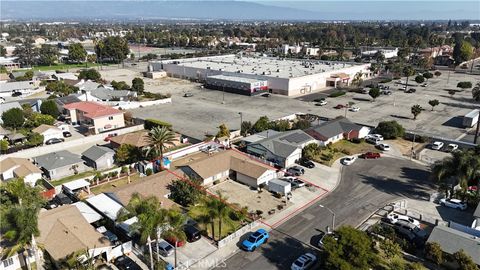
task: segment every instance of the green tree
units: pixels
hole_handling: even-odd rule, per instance
[[[69,61],[74,62],[83,62],[86,60],[87,52],[81,43],[73,43],[75,44],[71,44],[68,49],[69,49],[68,56]]]
[[[163,234],[166,239],[170,239],[175,242],[174,248],[175,263],[174,267],[177,267],[177,252],[178,242],[185,241],[186,239],[186,235],[183,229],[186,222],[187,218],[184,214],[175,209],[170,209],[167,213],[168,226],[167,230]]]
[[[416,104],[411,107],[411,113],[413,114],[414,118],[414,120],[416,120],[418,115],[422,112],[423,108],[420,105]]]
[[[132,90],[137,92],[138,94],[142,94],[144,91],[144,82],[142,78],[139,78],[137,77],[132,80]]]
[[[184,180],[180,179],[172,181],[173,182],[169,185],[170,195],[170,199],[182,206],[187,207],[198,203],[201,197],[202,193],[199,188],[201,185],[201,181],[193,178],[189,178]]]
[[[319,145],[315,143],[310,143],[303,148],[302,153],[302,157],[310,160],[314,160],[319,153],[320,149]]]
[[[325,266],[323,269],[331,270],[344,269],[370,269],[377,264],[378,258],[373,247],[372,242],[368,235],[364,232],[348,226],[344,226],[337,229],[338,240],[332,237],[327,237],[324,241]]]
[[[15,79],[17,81],[30,81],[34,78],[33,77],[34,74],[32,70],[28,70],[28,72],[27,70],[23,76],[20,76]]]
[[[369,94],[373,99],[373,101],[375,101],[377,97],[378,98],[380,95],[380,89],[378,88],[372,88],[369,90]]]
[[[60,113],[56,104],[54,100],[47,100],[41,103],[40,110],[42,114],[49,115],[56,119],[59,115]]]
[[[0,46],[0,55],[1,57],[5,57],[7,53],[7,51],[5,47],[1,45]]]
[[[0,66],[0,74],[5,74],[9,73],[5,66]]]
[[[98,58],[105,62],[120,63],[126,58],[130,51],[127,40],[121,37],[115,36],[117,37],[108,37],[103,40],[100,40],[95,47],[96,54]]]
[[[453,254],[453,256],[458,264],[459,266],[458,270],[477,270],[479,269],[476,264],[469,255],[467,255],[463,249],[459,251],[458,251]]]
[[[472,83],[468,81],[461,81],[463,82],[458,82],[457,87],[462,89],[463,91],[463,89],[472,88]]]
[[[432,108],[431,110],[433,111],[435,106],[438,106],[440,104],[438,100],[436,99],[432,99],[434,100],[429,100],[428,103]]]
[[[421,83],[425,82],[425,80],[424,76],[420,75],[418,75],[415,77],[415,81],[420,84]]]
[[[352,81],[352,85],[359,87],[362,85],[363,81],[363,74],[360,70],[360,72],[356,73]]]
[[[470,42],[465,41],[461,40],[457,41],[454,47],[453,54],[454,61],[456,66],[460,65],[462,63],[471,59],[474,53],[474,49]]]
[[[101,75],[96,69],[90,68],[92,69],[82,69],[80,72],[78,77],[79,79],[90,80],[97,82],[99,82],[101,79]]]
[[[66,96],[74,93],[78,91],[78,88],[75,87],[67,84],[63,81],[55,81],[48,83],[46,86],[46,91],[53,92],[55,96]]]
[[[43,144],[44,140],[44,136],[41,134],[34,132],[28,136],[27,145],[32,146],[37,146]]]
[[[255,133],[258,133],[266,130],[269,129],[269,125],[270,121],[268,117],[266,116],[262,116],[257,120],[253,126],[253,129]]]
[[[15,51],[14,49],[13,56],[18,57],[18,61],[21,65],[22,66],[26,67],[30,67],[36,63],[36,60],[38,56],[38,49],[33,46],[33,42],[34,41],[29,38],[28,38],[23,41],[21,45],[16,46]]]
[[[472,97],[474,101],[479,102],[480,102],[480,82],[478,82],[472,90]]]
[[[305,119],[302,119],[298,120],[298,121],[294,123],[293,128],[293,129],[297,129],[304,130],[310,128],[311,124],[310,121],[309,121]]]
[[[114,156],[115,162],[121,164],[121,165],[130,164],[137,161],[142,159],[142,155],[140,150],[134,146],[129,144],[122,144],[117,150]]]
[[[54,64],[58,61],[59,52],[57,48],[57,47],[51,45],[45,44],[43,44],[40,49],[39,52],[38,64],[43,65],[50,66]]]
[[[19,108],[11,108],[3,113],[1,117],[2,117],[3,125],[6,127],[14,128],[15,129],[20,127],[24,124],[25,120],[23,110]]]
[[[55,118],[49,115],[37,113],[33,113],[32,116],[32,120],[34,124],[35,127],[37,127],[43,124],[48,125],[53,125],[55,122]]]
[[[442,73],[439,71],[435,71],[434,75],[437,77],[441,76]]]
[[[440,245],[438,243],[434,242],[430,242],[425,245],[425,256],[432,261],[437,265],[441,265],[444,261],[443,254],[443,252]]]
[[[159,126],[153,128],[149,131],[147,141],[149,142],[150,146],[148,149],[146,154],[148,155],[151,153],[153,153],[156,159],[160,160],[160,169],[163,169],[163,153],[169,146],[173,146],[176,139],[175,137],[175,133],[166,127],[157,127]]]
[[[249,121],[243,121],[241,124],[241,134],[242,136],[246,136],[249,132],[250,133],[253,127],[251,122]]]
[[[286,131],[290,129],[290,124],[288,120],[276,120],[278,121],[274,121],[272,124],[273,129],[277,131]]]
[[[118,82],[114,80],[111,83],[112,87],[116,90],[129,90],[131,87],[124,81],[120,81]]]
[[[429,79],[433,78],[433,74],[429,72],[425,72],[424,74],[423,72],[423,77],[428,80]]]
[[[405,130],[402,125],[401,125],[396,121],[381,121],[375,129],[375,132],[382,135],[385,139],[394,139],[400,137],[400,138],[404,136],[405,132]]]
[[[415,73],[415,69],[412,68],[414,67],[409,66],[405,66],[407,67],[404,67],[402,71],[404,76],[408,77],[406,78],[406,82],[405,87],[409,87],[408,86],[409,77],[414,75]]]
[[[230,131],[227,126],[223,123],[218,127],[219,129],[219,130],[216,135],[217,138],[222,137],[229,137],[230,135]]]
[[[9,142],[7,141],[9,140],[3,139],[1,140],[0,141],[0,152],[2,153],[6,153],[6,151],[7,151],[9,147]]]
[[[399,244],[390,239],[386,239],[380,242],[380,248],[383,252],[384,253],[386,258],[391,259],[396,257],[400,257],[402,254],[402,249]]]
[[[225,196],[219,191],[217,192],[217,196],[214,200],[216,201],[215,207],[216,206],[215,210],[217,213],[218,224],[219,232],[219,240],[221,239],[222,235],[222,224],[223,222],[227,223],[232,224],[232,222],[230,214],[232,213],[232,209],[227,203],[227,199],[229,198]]]

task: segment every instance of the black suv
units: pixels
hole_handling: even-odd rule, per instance
[[[114,262],[114,264],[118,269],[123,270],[142,270],[142,268],[130,258],[129,257],[124,255],[125,256],[118,257]]]
[[[314,168],[315,166],[315,164],[311,161],[307,159],[301,159],[299,163],[301,165],[307,168]]]
[[[200,239],[201,237],[201,233],[199,229],[193,225],[185,225],[184,230],[188,242],[194,242]]]

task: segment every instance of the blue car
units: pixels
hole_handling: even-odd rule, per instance
[[[242,242],[242,248],[247,251],[253,251],[262,244],[267,242],[269,237],[269,233],[264,229],[260,229],[250,235],[247,239]]]

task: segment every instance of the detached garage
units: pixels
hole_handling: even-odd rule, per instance
[[[38,127],[32,130],[34,132],[43,135],[44,139],[44,143],[51,139],[56,138],[63,138],[63,131],[57,127],[44,124],[43,124]]]
[[[257,187],[261,184],[268,184],[268,182],[276,177],[276,171],[267,166],[255,161],[248,159],[240,159],[232,156],[231,161],[231,167],[230,169],[236,173],[236,178],[235,180],[242,183],[252,187]]]

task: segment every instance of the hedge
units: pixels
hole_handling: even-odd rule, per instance
[[[342,96],[346,94],[346,92],[342,91],[336,91],[338,92],[334,92],[329,95],[329,97],[333,97],[331,98]]]
[[[160,120],[152,119],[145,119],[145,121],[144,125],[145,129],[151,130],[153,128],[158,126],[162,127],[166,127],[169,129],[173,128],[172,127],[172,124]]]

